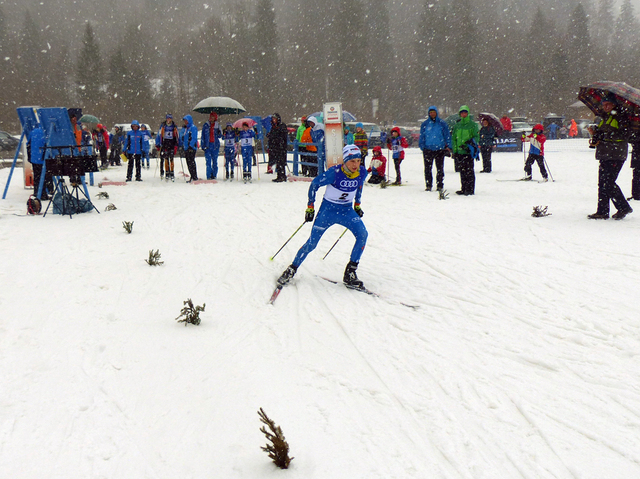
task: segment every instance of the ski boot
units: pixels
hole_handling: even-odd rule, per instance
[[[347,287],[352,289],[365,290],[363,282],[358,279],[356,272],[358,265],[356,262],[350,261],[346,267],[344,274],[343,281]]]
[[[278,285],[283,286],[289,283],[289,282],[293,277],[297,271],[297,267],[292,264],[291,265],[287,267],[287,268],[278,279],[277,281]]]

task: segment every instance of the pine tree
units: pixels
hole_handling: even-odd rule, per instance
[[[571,15],[568,28],[568,62],[566,71],[569,72],[569,81],[573,86],[576,93],[581,83],[586,84],[592,65],[592,48],[587,15],[581,3],[579,3],[574,10]]]
[[[416,74],[417,94],[420,99],[419,114],[426,115],[426,110],[431,104],[444,105],[445,97],[445,87],[447,74],[445,58],[446,42],[443,9],[438,2],[432,3],[426,0],[419,21],[415,46],[417,63]]]
[[[611,37],[611,27],[614,23],[613,6],[615,0],[598,0],[597,14],[594,20],[593,26],[594,34],[594,38],[600,47],[605,50],[609,48]]]
[[[21,104],[26,104],[35,105],[43,103],[47,98],[47,94],[46,90],[48,86],[47,76],[48,64],[48,50],[46,44],[42,38],[41,31],[28,9],[25,14],[25,18],[22,31],[20,37],[20,52],[16,62],[18,76],[21,82],[21,87],[18,92],[18,96],[17,101]]]
[[[85,30],[82,45],[77,64],[76,75],[76,82],[78,86],[78,95],[80,99],[80,106],[87,111],[95,111],[102,98],[102,88],[104,83],[102,78],[103,72],[102,63],[100,55],[100,49],[96,39],[90,22],[85,23]]]
[[[448,103],[455,105],[466,104],[475,107],[477,100],[477,70],[475,62],[477,37],[475,23],[476,19],[474,18],[470,0],[453,0],[450,10],[452,12],[446,16],[448,28],[448,39],[451,43],[448,68],[450,93],[448,97]]]
[[[279,103],[283,92],[279,74],[278,41],[275,11],[272,0],[259,0],[255,15],[255,26],[252,31],[253,43],[252,41],[253,78],[255,102],[259,112],[272,111]]]
[[[367,29],[365,63],[366,67],[364,87],[369,93],[370,100],[378,99],[378,109],[377,118],[384,118],[387,112],[393,109],[392,84],[395,83],[394,50],[390,35],[390,18],[386,0],[370,0],[369,11],[365,17],[365,28]]]
[[[335,101],[341,101],[344,108],[357,114],[362,113],[364,105],[360,98],[367,94],[362,87],[364,83],[366,71],[365,61],[366,47],[365,29],[363,21],[364,13],[364,8],[361,0],[339,0],[334,20],[332,24],[333,30],[332,52],[329,73],[330,94]]]

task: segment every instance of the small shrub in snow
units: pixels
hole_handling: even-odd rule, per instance
[[[268,453],[268,455],[277,466],[282,469],[288,469],[290,462],[295,458],[288,458],[289,446],[284,436],[280,427],[275,425],[274,421],[269,418],[261,407],[258,413],[262,422],[268,426],[271,432],[267,431],[264,425],[260,430],[270,442],[272,443],[260,448],[264,451]]]
[[[160,260],[161,255],[158,250],[155,251],[151,250],[149,252],[149,259],[145,260],[148,264],[154,266],[158,265],[162,265],[164,262]]]
[[[132,233],[133,223],[134,222],[123,221],[123,227],[129,235],[130,234]]]
[[[100,192],[96,195],[98,199],[109,199],[109,194],[106,192]]]
[[[189,324],[199,325],[201,321],[199,314],[200,312],[205,310],[206,302],[201,306],[194,306],[192,301],[193,300],[189,299],[183,302],[184,306],[181,311],[181,314],[175,319],[179,322],[184,322],[185,326]]]
[[[547,206],[544,207],[540,206],[533,206],[533,211],[531,215],[533,217],[542,217],[551,215],[552,214],[547,212]]]
[[[110,203],[105,209],[105,211],[112,211],[117,209],[115,205],[112,203]]]

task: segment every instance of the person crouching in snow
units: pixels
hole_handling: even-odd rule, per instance
[[[253,140],[256,136],[254,131],[250,128],[248,123],[244,122],[242,125],[242,130],[239,134],[239,140],[243,161],[243,179],[245,182],[251,180],[251,170],[254,151],[253,144]]]
[[[317,189],[326,185],[324,197],[311,231],[311,235],[307,241],[299,250],[292,264],[285,270],[277,281],[279,285],[283,286],[291,280],[299,267],[309,253],[315,249],[319,241],[328,228],[336,223],[349,229],[355,237],[356,241],[352,250],[349,262],[345,270],[343,280],[347,287],[358,289],[364,289],[363,282],[358,279],[356,272],[359,262],[367,241],[368,233],[362,220],[363,212],[360,206],[363,185],[367,175],[367,171],[361,164],[361,151],[354,145],[348,145],[343,148],[343,164],[331,167],[311,182],[308,193],[308,204],[305,214],[305,221],[310,222],[314,220],[315,211],[314,206]]]
[[[544,163],[544,145],[546,138],[543,133],[544,129],[543,125],[537,123],[533,128],[532,133],[526,137],[523,132],[522,140],[523,142],[528,141],[531,143],[528,156],[524,167],[525,175],[524,180],[529,182],[532,178],[532,166],[534,162],[537,162],[544,182],[548,181],[548,175]]]
[[[367,171],[371,173],[371,176],[367,183],[374,184],[379,184],[385,181],[386,167],[387,161],[386,157],[382,155],[382,148],[379,146],[375,146],[373,149],[373,156],[371,160],[370,165]]]
[[[397,126],[391,129],[391,136],[387,140],[387,148],[392,150],[392,156],[394,163],[396,174],[396,179],[393,185],[401,185],[401,176],[400,165],[405,156],[404,149],[408,147],[407,140],[401,136],[401,131]]]

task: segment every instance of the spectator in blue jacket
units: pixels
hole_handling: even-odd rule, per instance
[[[207,179],[216,179],[218,172],[218,160],[220,145],[220,140],[223,134],[218,121],[218,116],[215,112],[211,112],[209,117],[209,121],[203,124],[201,136],[201,147],[205,155]]]
[[[151,132],[147,128],[145,124],[140,125],[140,130],[143,136],[142,151],[143,149],[142,160],[142,167],[145,167],[145,160],[146,158],[146,168],[149,169],[150,167],[150,146]]]
[[[253,129],[251,129],[248,122],[242,122],[242,130],[237,134],[243,161],[243,180],[245,183],[252,180],[252,175],[251,170],[254,152],[253,143],[256,135]]]
[[[444,157],[451,154],[452,142],[449,128],[445,121],[438,116],[438,111],[436,106],[430,106],[428,110],[428,117],[421,125],[419,141],[419,147],[423,153],[426,187],[426,191],[431,191],[433,184],[432,168],[435,160],[437,174],[436,172],[437,191],[443,191],[444,173]]]
[[[53,187],[52,176],[50,172],[46,171],[44,178],[42,176],[45,154],[46,137],[43,129],[38,122],[35,128],[31,131],[27,145],[28,161],[32,164],[34,183],[34,190],[37,197],[42,200],[49,200],[49,194],[53,194]]]
[[[194,123],[191,115],[185,115],[183,118],[183,127],[180,132],[179,141],[179,146],[185,151],[185,158],[190,176],[189,182],[198,180],[195,158],[198,146],[197,136],[198,130]]]
[[[318,157],[318,163],[323,165],[325,158],[325,149],[324,136],[325,138],[324,124],[318,122],[318,120],[313,115],[307,119],[307,121],[311,129],[311,137],[313,143],[320,143],[317,153]],[[318,174],[318,168],[314,166],[310,166],[308,170],[308,177],[316,177]]]
[[[225,167],[225,180],[229,180],[233,181],[234,177],[235,159],[237,151],[237,147],[238,143],[237,134],[231,123],[227,123],[224,134],[224,145]]]
[[[141,159],[143,151],[143,135],[140,129],[140,123],[136,120],[131,121],[131,129],[127,134],[125,149],[128,159],[127,175],[126,180],[127,182],[132,180],[133,164],[135,160],[136,174],[135,181],[141,181]]]
[[[344,145],[353,145],[354,143],[354,137],[353,133],[350,132],[349,126],[345,125],[344,126]]]

